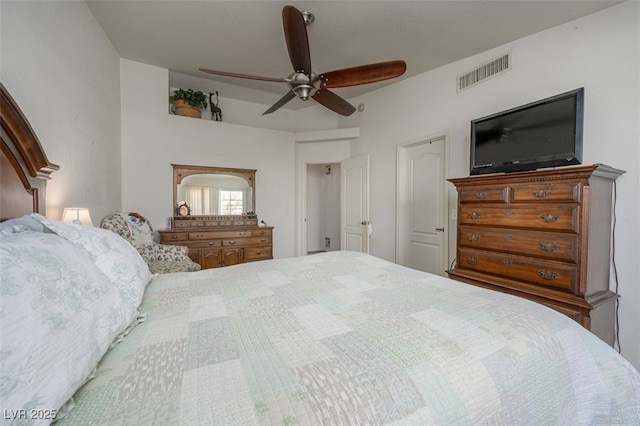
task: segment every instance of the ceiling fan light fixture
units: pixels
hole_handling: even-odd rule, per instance
[[[316,89],[313,85],[309,84],[298,84],[298,85],[292,88],[293,92],[302,100],[305,101],[316,93]]]

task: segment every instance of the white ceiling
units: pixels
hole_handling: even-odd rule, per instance
[[[286,77],[292,72],[282,28],[282,9],[287,3],[315,15],[315,22],[307,28],[313,69],[317,74],[347,67],[403,58],[407,63],[407,71],[401,78],[407,78],[615,5],[623,1],[603,0],[536,1],[532,0],[364,1],[281,1],[157,0],[133,1],[87,0],[88,5],[121,57],[165,68],[176,72],[261,91],[241,89],[235,95],[233,86],[225,84],[221,96],[268,104],[275,103],[288,89],[285,84],[215,76],[199,72],[200,68],[271,77]],[[349,98],[397,81],[390,81],[334,90],[342,97]],[[286,106],[293,109],[303,106],[303,101],[294,100]]]

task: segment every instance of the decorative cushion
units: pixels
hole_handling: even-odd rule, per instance
[[[121,214],[112,214],[102,219],[100,226],[101,228],[106,229],[115,233],[119,235],[126,240],[129,241],[131,240],[131,231],[126,224],[126,220],[124,218]]]
[[[148,227],[149,231],[148,233],[151,244],[142,243],[142,247],[139,246],[135,248],[147,264],[152,273],[185,272],[197,271],[201,269],[199,264],[191,260],[188,256],[188,248],[184,246],[158,244],[153,241],[151,237],[153,231],[149,222],[139,214],[135,213],[117,213],[105,217],[101,222],[101,227],[119,235],[129,242],[133,245],[134,237],[134,233],[140,228]],[[176,263],[170,266],[171,261]]]
[[[192,272],[200,270],[200,265],[188,259],[183,261],[177,260],[158,261],[151,263],[150,268],[151,272],[155,274],[163,274],[179,272]]]
[[[32,217],[44,225],[50,231],[68,240],[75,246],[85,252],[91,261],[107,275],[120,291],[122,296],[127,302],[129,306],[128,321],[133,321],[137,314],[137,309],[141,302],[145,288],[152,276],[147,265],[135,248],[125,240],[113,232],[99,228],[78,224],[69,224],[53,220],[34,213]]]
[[[137,248],[143,248],[154,244],[152,229],[147,219],[137,213],[132,212],[127,214],[120,214],[131,232],[131,236],[130,241],[133,246]]]
[[[2,324],[0,347],[2,367],[0,371],[0,399],[5,407],[15,410],[23,409],[28,414],[37,411],[59,409],[88,378],[116,336],[125,330],[131,321],[127,319],[130,308],[110,279],[79,249],[63,238],[54,234],[29,230],[21,226],[14,226],[0,231],[0,268],[2,275],[0,282],[0,320]]]

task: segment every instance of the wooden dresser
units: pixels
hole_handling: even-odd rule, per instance
[[[187,246],[189,250],[189,255],[192,260],[200,264],[202,269],[222,267],[247,262],[270,259],[272,258],[272,243],[273,227],[258,227],[256,219],[232,218],[225,217],[224,221],[214,217],[201,217],[184,217],[174,218],[172,228],[159,231],[161,243]]]
[[[526,172],[472,176],[467,178],[449,179],[456,187],[458,194],[457,248],[457,266],[447,272],[452,279],[516,295],[544,304],[571,317],[612,346],[614,342],[615,301],[619,296],[609,287],[611,247],[613,187],[615,179],[624,172],[604,165],[575,166]]]

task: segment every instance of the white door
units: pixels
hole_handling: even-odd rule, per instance
[[[369,155],[359,157],[355,157],[341,162],[341,249],[369,253],[369,231],[370,227],[369,208]]]
[[[443,276],[447,266],[445,225],[447,221],[447,205],[445,197],[445,137],[440,137],[398,147],[398,153],[397,242],[397,262],[405,266]]]

